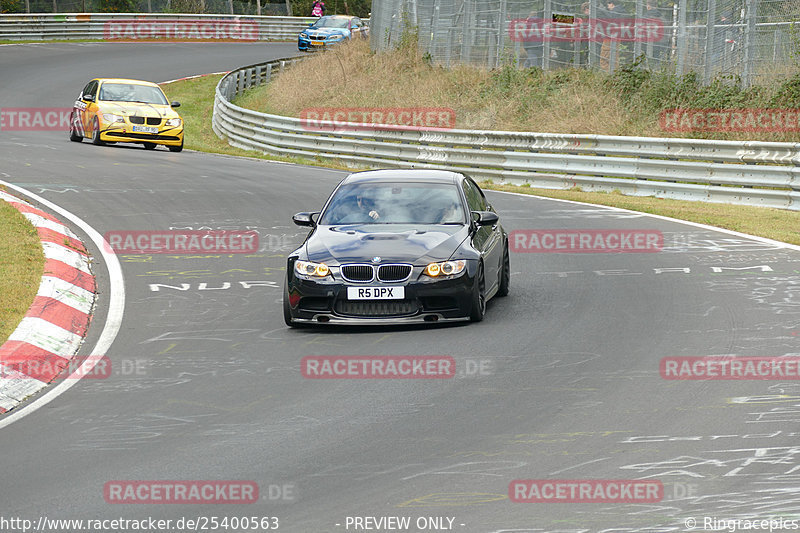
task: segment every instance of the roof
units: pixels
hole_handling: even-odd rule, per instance
[[[128,79],[120,78],[94,78],[98,81],[103,82],[108,82],[129,83],[150,86],[154,86],[158,87],[158,84],[152,82],[141,80]]]
[[[380,170],[366,171],[350,174],[343,182],[348,183],[373,182],[381,181],[398,182],[404,182],[417,181],[435,183],[456,183],[465,176],[461,173],[441,170],[423,169],[391,169],[389,170]]]

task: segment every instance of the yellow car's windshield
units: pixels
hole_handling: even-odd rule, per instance
[[[167,105],[168,103],[160,88],[145,85],[122,83],[104,83],[101,87],[99,94],[99,100],[104,101],[133,102]]]

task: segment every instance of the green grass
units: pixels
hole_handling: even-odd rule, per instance
[[[5,201],[0,201],[0,228],[4,228],[0,235],[0,339],[4,341],[16,328],[33,301],[38,289],[44,266],[44,257],[37,232],[27,219]]]

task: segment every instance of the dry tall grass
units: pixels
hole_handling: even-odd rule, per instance
[[[796,141],[798,133],[676,133],[662,130],[659,121],[661,108],[776,107],[768,104],[779,89],[778,82],[741,92],[722,83],[706,88],[694,88],[684,80],[656,74],[630,94],[616,87],[628,87],[632,78],[624,79],[624,74],[612,80],[605,73],[580,69],[565,69],[546,72],[509,67],[493,71],[469,66],[458,66],[448,69],[428,63],[413,46],[374,55],[365,41],[353,41],[313,56],[286,71],[266,86],[250,90],[237,101],[238,105],[264,112],[288,116],[299,116],[302,109],[313,107],[445,107],[456,110],[456,128],[562,133],[711,138],[747,140]],[[789,102],[795,107],[800,107],[800,102]]]

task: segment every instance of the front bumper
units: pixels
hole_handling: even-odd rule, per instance
[[[460,276],[438,279],[420,275],[424,267],[414,267],[411,279],[400,283],[385,283],[377,281],[366,283],[351,283],[335,277],[329,281],[321,281],[301,279],[293,275],[293,263],[287,267],[287,291],[284,297],[289,301],[289,311],[294,322],[305,323],[379,325],[461,321],[468,320],[471,309],[475,267],[468,262],[468,266]],[[375,287],[404,287],[404,298],[400,300],[348,300],[347,287]]]
[[[317,40],[305,39],[299,36],[298,41],[298,51],[307,51],[309,52],[323,50],[332,45],[340,43],[345,41],[347,39],[329,40],[321,41]]]
[[[145,142],[169,146],[178,146],[182,144],[184,132],[182,125],[178,127],[158,126],[158,133],[133,132],[133,125],[127,122],[117,122],[101,125],[100,140],[108,142],[120,142],[141,143]]]

